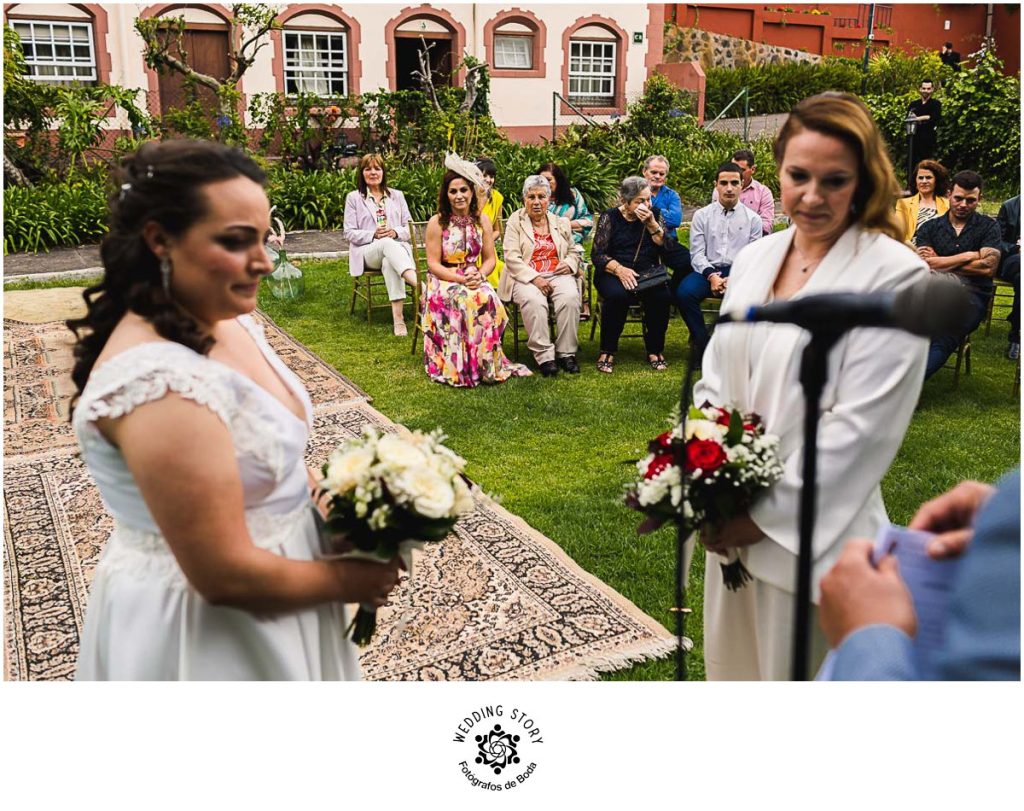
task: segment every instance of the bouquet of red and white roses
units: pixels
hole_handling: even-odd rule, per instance
[[[343,554],[385,562],[400,554],[409,569],[412,549],[421,548],[424,542],[439,542],[448,535],[461,514],[473,509],[473,497],[463,473],[466,461],[443,444],[445,436],[438,430],[425,434],[417,430],[406,436],[382,434],[368,425],[359,437],[345,441],[333,452],[322,468],[321,487],[328,497],[326,527],[331,536],[342,536],[356,551]],[[376,628],[376,612],[372,606],[360,606],[353,624],[353,641],[362,646],[368,644]]]
[[[760,416],[705,403],[701,408],[690,407],[685,424],[685,440],[679,409],[675,410],[670,421],[673,427],[650,442],[648,455],[637,463],[640,480],[628,488],[626,505],[647,515],[638,529],[639,535],[651,532],[670,520],[681,524],[687,534],[706,524],[714,525],[734,517],[750,507],[758,495],[781,477],[783,469],[777,455],[778,437],[765,433]],[[722,565],[726,585],[737,589],[748,575],[733,552],[728,563]]]

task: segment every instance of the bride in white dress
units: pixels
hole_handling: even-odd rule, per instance
[[[347,624],[343,602],[382,605],[398,580],[398,564],[316,560],[317,536],[309,486],[315,484],[302,459],[312,420],[311,403],[298,378],[277,358],[248,314],[256,307],[259,282],[272,269],[262,245],[270,227],[263,172],[242,152],[199,140],[145,144],[125,165],[119,199],[112,204],[111,232],[102,247],[104,281],[87,292],[88,316],[68,324],[79,334],[73,378],[80,392],[72,418],[84,459],[116,524],[92,581],[76,676],[84,680],[210,680],[217,679],[324,680],[359,679],[357,649],[343,637]]]

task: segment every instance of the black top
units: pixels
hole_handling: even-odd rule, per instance
[[[659,246],[655,244],[644,223],[639,220],[627,221],[618,207],[606,209],[601,215],[595,233],[591,254],[591,259],[597,272],[605,272],[605,267],[610,260],[615,260],[626,267],[636,271],[645,269],[660,264]],[[660,210],[656,207],[652,207],[652,212],[661,226],[664,228]],[[640,246],[638,256],[636,250]]]
[[[995,220],[990,217],[974,212],[958,236],[952,225],[948,214],[928,220],[917,229],[915,240],[918,247],[931,247],[938,256],[950,256],[969,251],[977,251],[985,247],[1000,250],[1001,242],[1000,230]],[[956,276],[963,282],[984,291],[992,290],[992,277],[955,272]]]
[[[934,139],[936,128],[941,121],[941,103],[933,97],[926,102],[918,99],[909,104],[909,111],[917,116],[926,115],[930,116],[930,120],[917,122],[915,136],[919,136]]]
[[[1005,201],[1002,205],[997,217],[997,222],[1000,228],[1002,241],[1001,250],[1004,258],[1009,255],[1018,254],[1020,250],[1019,242],[1020,236],[1020,194]]]
[[[942,63],[950,66],[953,70],[958,71],[959,69],[961,58],[961,53],[952,50],[947,52],[940,52],[940,59]]]

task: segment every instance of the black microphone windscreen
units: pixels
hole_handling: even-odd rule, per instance
[[[936,337],[949,334],[958,335],[965,329],[969,315],[969,295],[966,289],[954,276],[931,273],[929,278],[904,289],[895,297],[894,308],[900,328],[925,337]]]

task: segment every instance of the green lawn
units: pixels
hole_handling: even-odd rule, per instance
[[[671,367],[667,374],[649,371],[640,339],[623,339],[614,375],[600,375],[593,368],[598,346],[581,327],[581,375],[511,380],[500,386],[461,390],[430,382],[423,371],[421,351],[410,355],[410,339],[393,338],[387,312],[378,310],[371,328],[361,307],[348,315],[351,284],[345,261],[303,262],[307,290],[301,301],[283,303],[261,295],[261,306],[283,327],[367,391],[379,411],[411,428],[443,427],[453,448],[469,460],[468,474],[507,508],[558,543],[579,564],[671,629],[674,561],[672,532],[666,529],[640,539],[634,533],[640,517],[622,506],[620,496],[648,439],[666,428],[666,417],[678,395],[687,333],[678,316],[671,321],[666,351]],[[942,371],[927,385],[903,447],[882,486],[892,521],[906,524],[918,504],[965,478],[993,479],[1020,460],[1019,400],[1012,394],[1013,365],[1003,357],[1008,328],[998,307],[990,338],[976,332],[972,373],[955,393],[951,387],[951,372]],[[701,617],[702,565],[697,555],[688,603],[694,610],[686,629],[697,645],[688,659],[689,678],[703,679]],[[665,680],[673,677],[672,659],[645,663],[609,676],[612,680]]]
[[[666,375],[649,371],[640,339],[623,339],[614,375],[601,375],[593,368],[598,346],[581,327],[581,375],[514,379],[496,387],[461,390],[430,382],[423,371],[421,351],[410,356],[410,339],[393,338],[387,313],[379,310],[371,328],[360,305],[349,315],[351,280],[343,262],[305,262],[306,294],[300,302],[281,303],[263,295],[260,305],[283,327],[366,390],[380,411],[411,428],[443,427],[453,448],[468,459],[470,476],[511,511],[557,542],[578,563],[670,628],[674,561],[672,532],[666,529],[639,539],[634,532],[640,516],[622,507],[620,496],[648,439],[666,428],[666,417],[679,394],[687,332],[680,318],[671,321],[666,352],[672,366]],[[953,393],[950,373],[942,372],[926,385],[906,442],[883,485],[892,520],[906,523],[918,504],[966,477],[991,480],[1019,461],[1019,404],[1012,392],[1013,365],[1002,357],[1008,328],[998,309],[989,339],[980,330],[975,343],[972,374]],[[688,603],[695,609],[687,628],[696,645],[688,664],[690,678],[702,678],[701,623],[702,564],[697,560]],[[673,672],[671,660],[642,664],[612,675],[611,679],[670,679]],[[506,336],[507,351],[511,355],[511,336]]]

